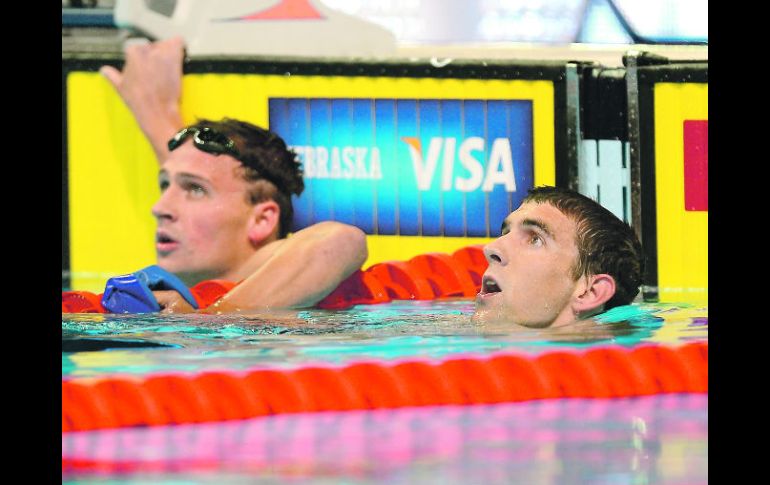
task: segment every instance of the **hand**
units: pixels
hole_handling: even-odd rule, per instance
[[[131,111],[142,130],[151,143],[160,163],[164,162],[168,154],[166,143],[183,125],[179,107],[181,98],[182,74],[182,65],[184,57],[184,43],[180,36],[161,41],[150,43],[128,45],[125,49],[125,62],[122,71],[110,66],[102,66],[99,71],[112,85]]]
[[[178,292],[171,290],[161,290],[152,292],[161,307],[161,313],[192,313],[196,311]]]

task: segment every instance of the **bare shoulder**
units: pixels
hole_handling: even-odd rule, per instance
[[[263,246],[254,252],[245,264],[243,272],[245,277],[254,273],[268,261],[287,242],[287,239],[278,239]]]
[[[359,236],[363,236],[366,234],[359,228],[352,225],[336,221],[321,221],[306,227],[295,233],[295,235],[333,235],[331,234],[341,235],[349,237]]]

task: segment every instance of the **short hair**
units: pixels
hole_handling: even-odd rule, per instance
[[[639,292],[644,268],[644,260],[641,244],[634,230],[608,210],[592,199],[570,189],[547,186],[532,188],[521,203],[549,203],[575,222],[577,227],[576,236],[576,244],[579,254],[578,259],[572,269],[572,275],[575,280],[584,275],[609,274],[616,280],[616,291],[612,298],[605,303],[604,310],[631,303]]]
[[[256,182],[248,194],[248,201],[253,204],[272,199],[277,203],[280,209],[279,230],[279,238],[285,238],[290,231],[293,218],[292,194],[300,195],[304,189],[303,173],[296,153],[288,148],[284,140],[274,132],[244,121],[228,118],[224,118],[219,121],[200,119],[190,127],[200,128],[209,127],[225,135],[234,142],[240,155],[236,158],[242,163],[244,180],[251,182]]]

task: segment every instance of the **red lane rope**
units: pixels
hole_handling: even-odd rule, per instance
[[[243,385],[242,381],[232,375],[222,372],[207,372],[195,378],[196,383],[203,392],[209,396],[221,396],[212,401],[218,412],[221,420],[240,419],[268,414],[269,410],[267,403],[252,392],[250,386]]]
[[[599,375],[600,369],[595,367],[589,360],[570,352],[562,351],[554,351],[536,358],[538,364],[550,378],[552,383],[557,387],[559,396],[581,398],[594,397],[605,398],[610,397],[609,391],[604,379]]]
[[[320,309],[343,309],[360,304],[374,304],[390,302],[394,299],[409,300],[430,300],[443,297],[474,296],[481,288],[481,276],[488,266],[482,250],[483,245],[473,245],[457,250],[451,255],[435,252],[416,256],[408,261],[391,261],[374,264],[364,271],[358,270],[345,280],[330,294],[316,305]],[[101,304],[102,295],[86,291],[64,291],[62,295],[62,313],[107,313]],[[208,307],[233,288],[237,283],[223,280],[207,280],[197,284],[190,289],[200,308]]]
[[[618,397],[632,395],[648,395],[657,393],[656,383],[648,373],[642,371],[640,366],[635,364],[628,352],[624,352],[613,348],[600,348],[587,351],[585,356],[595,368],[601,368],[607,384],[610,397]]]
[[[405,382],[393,371],[392,367],[382,365],[378,363],[354,363],[340,370],[344,377],[361,392],[362,396],[372,408],[395,408],[410,402],[410,391]]]
[[[207,372],[195,375],[160,375],[144,378],[73,379],[62,381],[62,432],[108,428],[222,421],[286,413],[375,409],[430,405],[457,405],[508,402],[555,398],[610,398],[666,393],[708,393],[708,342],[695,342],[676,347],[646,345],[635,348],[605,347],[579,352],[561,350],[534,356],[505,354],[475,358],[453,358],[441,361],[410,360],[393,363],[353,363],[340,368],[307,367],[288,370],[256,370],[248,372]]]

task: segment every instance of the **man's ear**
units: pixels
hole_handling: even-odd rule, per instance
[[[614,296],[616,288],[616,283],[613,277],[607,274],[599,274],[585,277],[585,285],[582,289],[582,293],[577,294],[573,300],[572,307],[575,314],[590,313],[595,310],[602,310],[602,306]]]
[[[270,238],[274,234],[278,234],[280,218],[280,208],[274,200],[267,200],[256,204],[253,209],[252,217],[248,229],[248,238],[253,245],[259,245]]]

